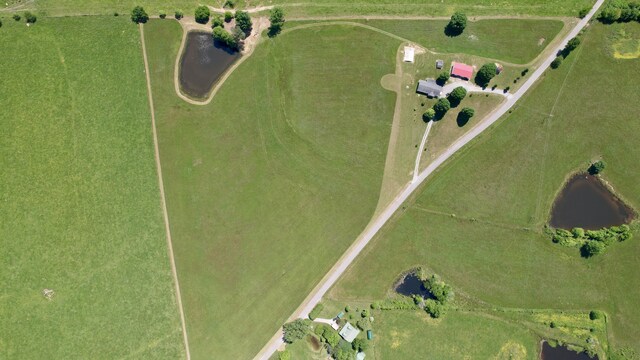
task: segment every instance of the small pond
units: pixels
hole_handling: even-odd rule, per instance
[[[577,174],[570,179],[560,193],[555,202],[551,214],[550,225],[555,228],[570,229],[577,227],[592,230],[629,223],[633,218],[634,212],[614,195],[609,190],[597,177],[586,174]]]
[[[311,347],[314,351],[318,351],[321,349],[322,345],[320,341],[317,337],[311,335],[309,336],[308,337],[308,341]]]
[[[216,82],[235,61],[240,57],[240,53],[221,46],[214,43],[211,33],[199,32],[188,32],[185,46],[180,63],[179,76],[180,87],[184,93],[192,97],[199,98],[203,98],[209,93]]]
[[[417,275],[413,273],[408,273],[410,274],[405,275],[403,279],[396,285],[395,290],[398,293],[406,296],[419,295],[425,298],[429,298],[432,296],[426,288],[425,288],[423,283]]]
[[[598,357],[590,358],[585,352],[579,353],[570,350],[565,347],[561,346],[556,346],[555,348],[549,345],[548,342],[544,341],[542,347],[541,360],[598,360]]]

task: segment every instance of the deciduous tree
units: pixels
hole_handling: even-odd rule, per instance
[[[210,16],[210,11],[208,7],[203,5],[198,7],[197,7],[194,14],[195,16],[195,21],[201,24],[206,24],[209,22]]]
[[[142,6],[137,6],[135,7],[134,7],[131,13],[131,18],[133,22],[138,23],[146,23],[149,19],[148,15],[145,11]]]
[[[248,35],[251,32],[252,28],[252,21],[248,12],[239,10],[235,13],[236,26],[237,26],[244,31],[244,33]]]
[[[456,36],[462,34],[462,33],[466,27],[467,23],[467,18],[465,14],[460,12],[455,12],[451,17],[450,21],[445,28],[445,34],[452,36]]]

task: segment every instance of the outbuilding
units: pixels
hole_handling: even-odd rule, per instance
[[[438,69],[442,69],[444,66],[444,61],[442,60],[436,60],[436,68]]]
[[[418,85],[416,91],[418,93],[423,94],[431,98],[437,98],[441,96],[443,89],[443,87],[437,84],[435,80],[431,79],[425,80],[419,80]]]
[[[350,343],[356,338],[360,331],[355,327],[348,322],[347,322],[343,328],[339,331],[339,335],[346,341]]]
[[[473,67],[469,65],[461,63],[454,62],[452,63],[451,72],[451,76],[455,76],[456,77],[467,80],[471,79],[472,76],[474,71]]]
[[[415,53],[415,48],[409,46],[405,46],[404,49],[404,60],[402,61],[407,62],[414,63]]]

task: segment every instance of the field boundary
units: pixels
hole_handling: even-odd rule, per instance
[[[151,85],[149,68],[148,64],[143,25],[139,23],[139,28],[141,39],[143,57],[151,117],[154,146],[154,152],[160,193],[162,213],[165,226],[166,238],[171,270],[175,286],[177,306],[178,306],[185,348],[186,359],[191,360],[184,312],[181,297],[179,282],[176,268],[171,235],[163,181],[158,142],[154,108]]]

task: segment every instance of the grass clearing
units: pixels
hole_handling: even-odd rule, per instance
[[[451,284],[472,296],[498,306],[521,308],[582,310],[599,309],[609,313],[609,339],[613,348],[629,347],[640,351],[640,316],[635,299],[640,297],[640,279],[636,275],[640,262],[636,255],[640,249],[640,241],[635,238],[620,244],[602,256],[588,260],[581,259],[576,249],[563,249],[553,244],[541,231],[547,220],[554,197],[568,174],[587,167],[591,160],[601,157],[608,163],[604,177],[629,204],[638,209],[640,205],[640,189],[637,182],[638,164],[637,136],[640,126],[637,116],[640,104],[625,100],[624,94],[636,94],[638,81],[638,60],[617,60],[611,52],[610,36],[621,29],[631,32],[639,29],[640,23],[606,25],[594,24],[589,27],[580,48],[570,55],[559,69],[550,72],[510,114],[458,154],[432,177],[404,213],[397,215],[332,290],[330,296],[335,299],[380,298],[398,274],[411,267],[426,265],[449,279]]]
[[[2,109],[0,119],[3,136],[0,142],[0,216],[3,220],[0,226],[0,319],[0,357],[15,359],[60,358],[185,358],[184,347],[168,257],[154,157],[150,117],[138,28],[126,19],[94,17],[45,19],[30,27],[8,20],[0,30],[0,68]],[[50,301],[43,296],[43,289],[52,289],[56,293]]]
[[[394,104],[394,94],[380,87],[380,78],[394,71],[398,41],[364,29],[340,26],[292,31],[264,43],[233,73],[208,106],[191,106],[176,96],[173,83],[174,64],[182,31],[177,22],[153,20],[145,28],[170,222],[192,354],[196,359],[214,354],[220,358],[250,358],[261,348],[368,223],[378,200]],[[367,42],[355,41],[367,37]]]

